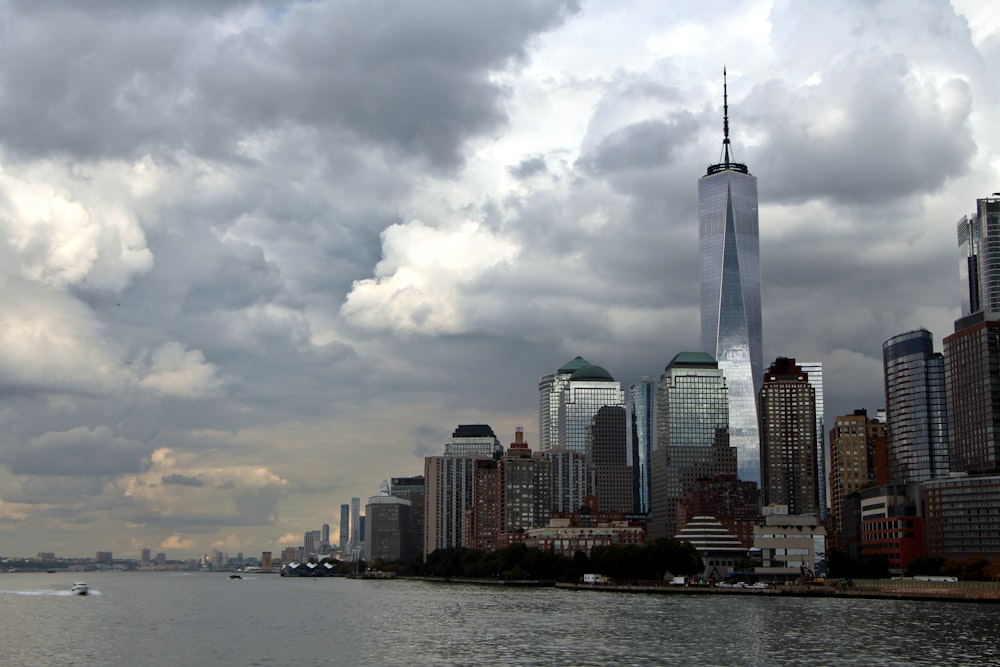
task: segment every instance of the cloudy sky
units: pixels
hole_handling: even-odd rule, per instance
[[[828,418],[859,407],[882,407],[881,344],[888,336],[924,325],[939,339],[950,332],[960,304],[954,222],[1000,186],[1000,19],[985,0],[895,0],[833,3],[750,0],[577,2],[550,0],[264,1],[0,0],[0,555],[92,556],[97,549],[135,558],[144,546],[179,559],[219,549],[252,554],[302,542],[302,533],[328,522],[336,533],[340,503],[374,495],[382,478],[422,473],[422,457],[439,453],[457,423],[490,423],[506,443],[520,424],[537,441],[537,379],[579,354],[609,370],[624,386],[659,374],[676,352],[698,349],[697,180],[721,154],[721,69],[728,67],[733,150],[759,179],[765,355],[823,361]]]

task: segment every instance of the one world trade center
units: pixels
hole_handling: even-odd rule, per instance
[[[698,183],[699,207],[699,253],[701,300],[701,343],[703,351],[713,356],[724,373],[728,389],[730,444],[737,448],[739,478],[760,483],[759,435],[757,400],[763,377],[757,178],[748,172],[747,164],[732,161],[729,141],[728,100],[724,69],[723,160],[710,166]]]

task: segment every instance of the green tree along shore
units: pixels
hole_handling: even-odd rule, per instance
[[[372,568],[408,574],[428,576],[548,580],[567,582],[578,582],[585,573],[596,573],[608,576],[620,581],[639,580],[662,580],[666,575],[687,576],[700,574],[705,568],[696,550],[688,543],[669,538],[662,538],[636,545],[595,547],[589,556],[580,550],[571,558],[550,551],[516,545],[492,551],[484,551],[459,547],[435,550],[422,563],[420,558],[410,564],[372,562]]]

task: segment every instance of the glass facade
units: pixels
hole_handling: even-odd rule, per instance
[[[632,385],[630,389],[630,402],[632,434],[633,485],[635,512],[648,513],[650,505],[650,455],[655,446],[655,383],[644,378],[639,384]]]
[[[889,481],[894,484],[915,483],[946,476],[949,472],[948,424],[944,359],[941,354],[933,352],[932,334],[924,328],[893,336],[883,344],[887,422]]]
[[[830,493],[827,455],[825,423],[822,362],[799,362],[800,368],[807,373],[809,382],[815,391],[816,445],[816,455],[817,477],[821,518],[826,518],[830,511],[829,497]]]
[[[984,198],[977,200],[977,212],[979,237],[978,254],[979,281],[981,292],[981,309],[990,313],[1000,313],[1000,198]]]
[[[710,167],[707,175],[699,179],[699,252],[701,299],[701,349],[716,359],[725,376],[729,394],[729,431],[731,443],[738,449],[739,478],[760,483],[760,467],[757,398],[763,375],[757,180],[743,165],[727,163]]]
[[[672,537],[678,533],[679,503],[700,478],[726,474],[736,475],[736,452],[730,445],[728,428],[729,408],[727,381],[715,360],[705,353],[680,353],[668,365],[658,383],[656,410],[657,445],[652,472],[653,497],[651,503],[650,534],[654,537],[664,536]]]
[[[539,379],[539,433],[538,446],[540,451],[546,451],[566,444],[559,441],[559,412],[563,394],[573,373],[581,368],[590,365],[587,361],[581,357],[577,356],[555,372],[544,375]]]
[[[624,392],[619,384],[602,368],[595,366],[585,366],[574,372],[565,387],[559,407],[559,442],[569,450],[587,454],[587,441],[593,417],[604,406],[625,406]]]

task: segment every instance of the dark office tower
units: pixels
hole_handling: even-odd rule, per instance
[[[943,340],[949,424],[950,470],[957,472],[982,473],[1000,470],[1000,196],[978,199],[976,215],[959,221],[960,275],[962,282],[962,318],[955,322],[955,332]]]
[[[328,550],[330,543],[330,528],[329,524],[323,523],[321,530],[321,545],[324,545],[323,548]]]
[[[640,383],[632,385],[630,389],[630,404],[632,443],[633,504],[637,513],[648,514],[650,499],[650,455],[655,446],[655,383],[644,377]]]
[[[541,376],[538,383],[539,393],[539,438],[538,442],[539,450],[544,451],[565,445],[560,439],[559,422],[559,411],[563,398],[562,394],[568,385],[569,380],[575,371],[591,364],[581,357],[578,356],[554,372]]]
[[[627,448],[626,409],[621,406],[604,406],[599,408],[591,421],[591,426],[587,441],[587,459],[594,469],[595,481],[595,493],[600,511],[605,512],[615,511],[629,513],[633,512],[632,473],[631,469],[627,464],[628,453]]]
[[[760,467],[757,401],[763,369],[757,179],[748,172],[747,164],[731,161],[728,116],[728,102],[724,72],[724,132],[722,161],[708,167],[707,173],[698,182],[699,214],[699,254],[701,297],[701,349],[714,358],[725,375],[729,398],[729,434],[731,444],[738,449],[739,478],[760,483]]]
[[[650,538],[673,537],[683,527],[679,521],[679,505],[689,490],[699,479],[719,475],[735,475],[737,471],[737,450],[729,445],[728,428],[729,403],[725,378],[718,364],[707,354],[699,352],[685,352],[675,356],[667,366],[657,385],[657,446],[651,454],[651,503],[648,531]]]
[[[948,421],[944,359],[942,354],[933,352],[932,334],[924,328],[893,336],[883,344],[883,352],[887,417],[887,446],[890,484],[916,483],[947,476],[949,471]]]
[[[794,359],[778,357],[764,375],[760,398],[761,422],[761,463],[764,504],[787,505],[789,515],[819,515],[816,451],[816,426],[815,391],[806,374]]]
[[[425,484],[424,477],[419,475],[412,477],[397,477],[391,478],[390,491],[390,496],[409,500],[411,504],[411,516],[414,525],[413,529],[417,539],[417,549],[421,547],[423,543],[425,500]]]
[[[341,549],[346,549],[349,541],[350,513],[350,506],[347,504],[341,504],[340,509],[339,545]]]
[[[410,562],[418,552],[420,547],[414,528],[412,513],[412,503],[407,499],[386,495],[380,495],[369,498],[365,511],[366,527],[371,536],[366,539],[366,559],[392,562],[399,561]]]

